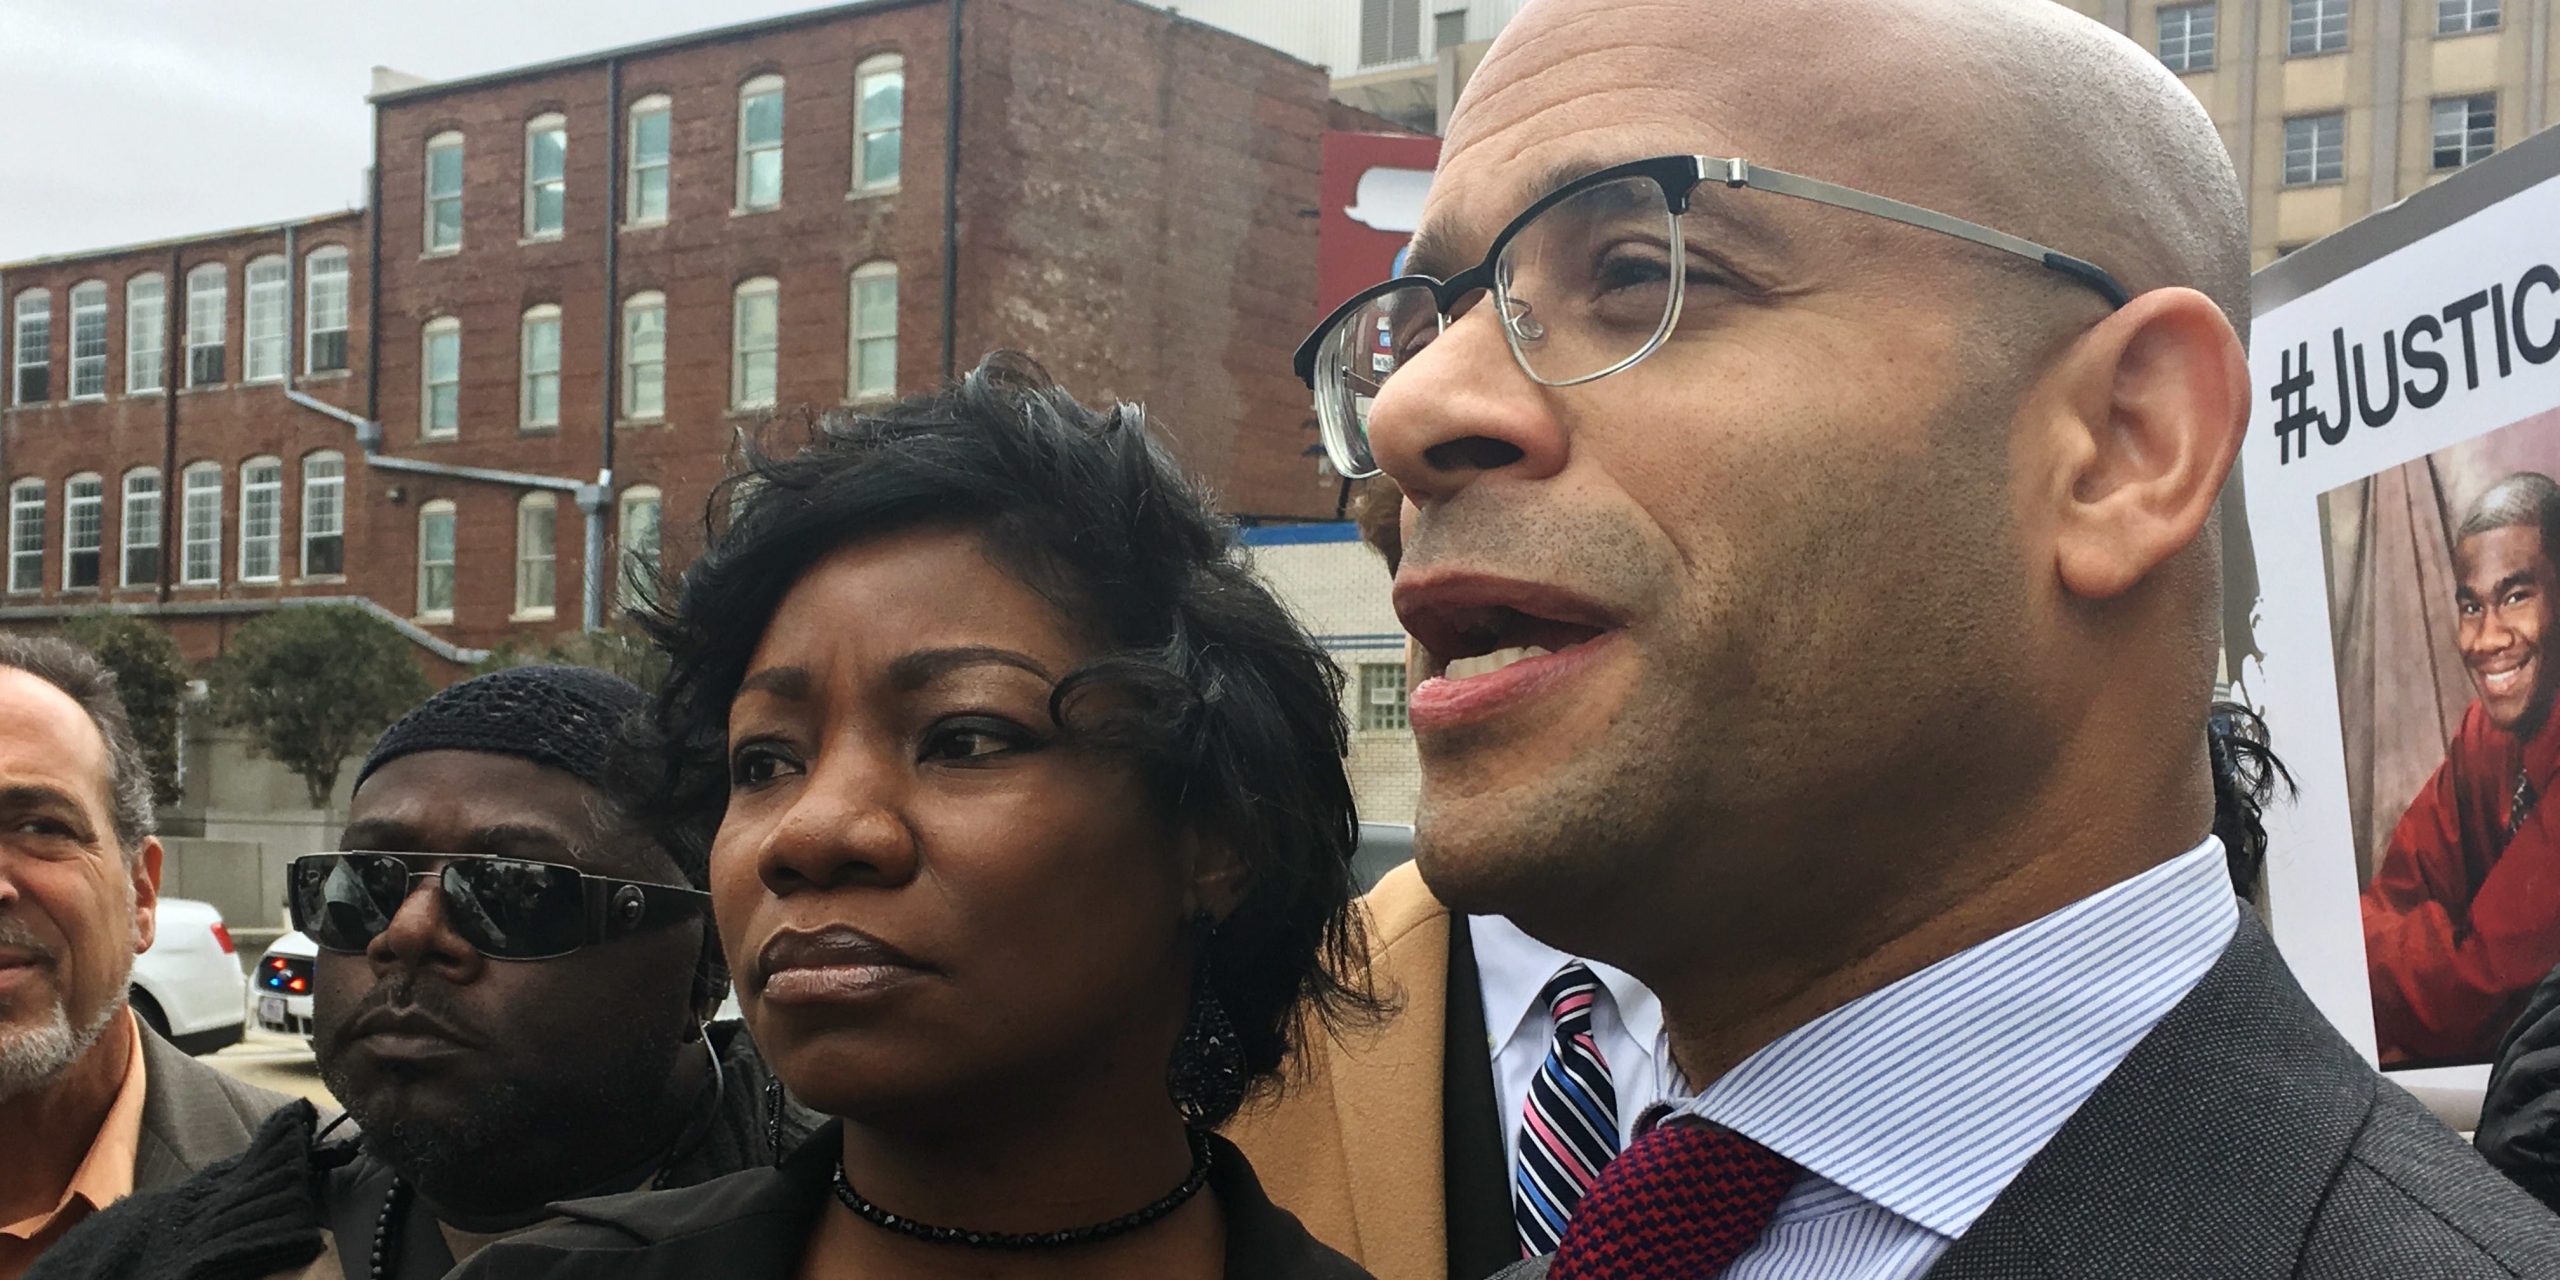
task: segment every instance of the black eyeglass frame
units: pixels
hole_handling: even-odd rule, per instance
[[[1588,190],[1632,177],[1651,178],[1664,193],[1674,218],[1686,214],[1696,187],[1707,183],[1758,190],[1864,213],[1962,239],[2035,262],[2101,294],[2115,311],[2133,297],[2109,272],[2091,262],[1973,222],[1886,197],[1733,158],[1674,154],[1629,162],[1605,168],[1565,184],[1532,204],[1497,235],[1483,261],[1444,280],[1420,274],[1397,277],[1367,288],[1335,308],[1303,341],[1294,356],[1294,370],[1311,391],[1316,389],[1316,364],[1324,343],[1336,327],[1379,296],[1419,286],[1432,292],[1440,325],[1445,328],[1450,308],[1476,290],[1494,291],[1497,264],[1512,240],[1543,212]],[[1658,349],[1678,320],[1685,287],[1675,292],[1660,329],[1635,354],[1595,373],[1553,382],[1534,373],[1514,345],[1514,355],[1532,379],[1549,386],[1579,385],[1626,369]]]
[[[356,856],[388,859],[402,866],[405,887],[399,905],[404,905],[421,878],[441,880],[445,870],[457,863],[507,863],[548,868],[574,876],[580,890],[582,936],[577,943],[564,950],[528,955],[500,955],[467,938],[475,949],[491,959],[528,961],[559,958],[581,949],[710,913],[711,895],[691,887],[604,877],[562,863],[489,855],[456,855],[374,850],[344,850],[302,855],[288,862],[288,910],[296,929],[306,934],[318,948],[344,954],[362,954],[362,947],[351,950],[328,945],[305,924],[298,892],[304,867]],[[416,870],[416,862],[430,860],[443,864],[432,870]]]

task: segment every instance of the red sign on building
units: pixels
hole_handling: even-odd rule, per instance
[[[1438,157],[1440,142],[1436,137],[1334,131],[1323,134],[1321,148],[1318,296],[1319,312],[1328,312],[1357,291],[1394,275],[1418,222],[1423,200]]]

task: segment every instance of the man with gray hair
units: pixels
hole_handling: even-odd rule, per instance
[[[2386,1067],[2487,1061],[2538,983],[2560,963],[2560,816],[2537,804],[2560,779],[2560,732],[2551,713],[2560,670],[2543,662],[2542,641],[2560,638],[2554,620],[2560,589],[2560,485],[2544,474],[2525,472],[2505,477],[2482,494],[2457,528],[2453,550],[2458,649],[2476,692],[2438,768],[2404,812],[2361,898],[2379,1051]]]
[[[187,1057],[131,1017],[126,1000],[133,958],[152,943],[163,852],[154,834],[149,775],[109,672],[90,654],[63,639],[0,636],[0,1134],[8,1137],[0,1168],[0,1280],[16,1280],[55,1239],[92,1214],[131,1192],[169,1184],[244,1148],[261,1118],[288,1099],[241,1084]]]

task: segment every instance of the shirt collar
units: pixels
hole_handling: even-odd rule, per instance
[[[1539,999],[1544,986],[1558,970],[1577,959],[1527,935],[1507,918],[1498,916],[1469,916],[1466,923],[1477,967],[1479,987],[1487,1013],[1488,1053],[1497,1054],[1535,1017],[1544,1035],[1545,1012]],[[1650,1052],[1659,1044],[1664,1024],[1659,1002],[1646,986],[1621,970],[1592,961],[1584,960],[1606,991],[1617,1018],[1635,1044]]]
[[[79,1203],[83,1215],[105,1208],[132,1193],[147,1086],[144,1052],[138,1021],[127,1012],[122,1019],[129,1044],[128,1066],[93,1142],[53,1207],[16,1223],[0,1224],[0,1234],[31,1240]]]
[[[2185,854],[1833,1010],[1762,1048],[1681,1108],[1682,1113],[1724,1125],[1786,1156],[1809,1172],[1947,1238],[1963,1234],[2132,1050],[2216,963],[2237,929],[2238,909],[2219,840],[2210,838]]]

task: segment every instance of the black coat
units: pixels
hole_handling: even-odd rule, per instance
[[[786,1280],[795,1273],[818,1215],[832,1200],[832,1176],[841,1142],[837,1124],[820,1130],[778,1167],[752,1170],[683,1190],[620,1195],[558,1206],[563,1221],[493,1244],[473,1256],[451,1280],[686,1280],[713,1275],[728,1280]],[[1208,1190],[1218,1198],[1226,1220],[1224,1280],[1369,1280],[1368,1274],[1306,1233],[1296,1217],[1270,1203],[1241,1151],[1213,1134]]]
[[[2555,1211],[2560,1211],[2560,970],[2556,970],[2532,992],[2524,1011],[2502,1039],[2476,1131],[2474,1144],[2490,1164]]]

